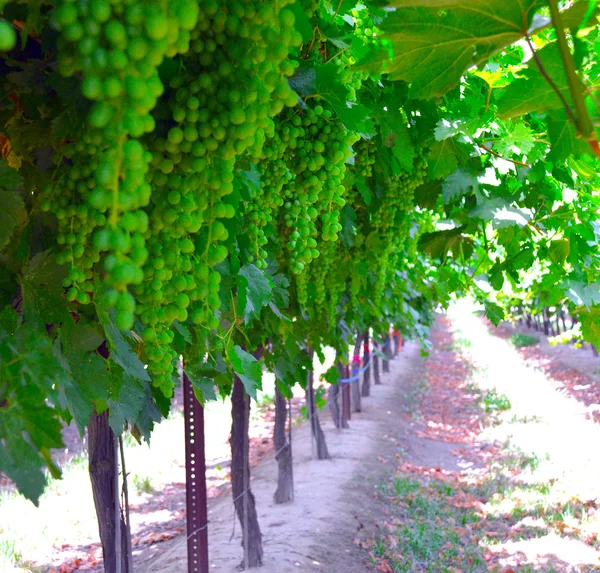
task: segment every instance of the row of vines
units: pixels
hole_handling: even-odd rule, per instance
[[[154,425],[168,415],[181,363],[199,401],[257,395],[263,368],[274,372],[283,398],[297,382],[308,387],[313,354],[333,346],[342,365],[359,332],[386,333],[390,326],[424,342],[434,310],[469,292],[482,303],[495,324],[520,309],[566,308],[578,320],[582,338],[600,346],[600,203],[596,130],[600,66],[596,59],[600,38],[595,2],[578,1],[561,7],[555,0],[392,1],[316,0],[0,0],[0,470],[36,503],[49,476],[60,476],[51,451],[62,446],[62,425],[73,421],[82,433],[89,427],[101,444],[129,430],[138,440],[149,439]],[[337,365],[324,376],[335,387],[341,374]]]

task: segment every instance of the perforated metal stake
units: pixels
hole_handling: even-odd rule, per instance
[[[204,422],[204,410],[194,394],[193,388],[185,372],[183,378],[186,451],[186,491],[187,525],[188,573],[209,573],[208,549],[206,468],[205,457]]]

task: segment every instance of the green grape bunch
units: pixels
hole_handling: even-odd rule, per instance
[[[283,136],[292,142],[294,152],[290,155],[288,166],[294,177],[282,189],[284,204],[279,219],[280,236],[285,246],[286,258],[293,273],[300,274],[309,263],[319,255],[319,241],[336,241],[341,227],[339,220],[340,213],[345,203],[345,188],[343,184],[346,170],[346,162],[352,154],[351,146],[359,137],[348,129],[328,110],[318,105],[299,112],[289,111],[282,121],[282,130],[287,124],[291,134]]]
[[[134,287],[138,304],[136,311],[144,327],[145,352],[156,384],[168,391],[176,357],[168,345],[173,336],[173,322],[190,320],[201,328],[216,329],[219,325],[219,293],[221,277],[215,266],[226,258],[229,233],[223,221],[237,215],[233,206],[226,201],[233,190],[238,160],[260,156],[268,137],[274,133],[274,118],[284,107],[295,105],[298,99],[289,87],[287,79],[294,71],[296,64],[287,57],[300,43],[301,39],[294,27],[294,16],[284,2],[207,2],[200,6],[197,24],[190,34],[190,50],[182,59],[182,69],[170,79],[164,98],[156,113],[157,129],[143,140],[152,154],[147,179],[153,190],[148,208],[150,224],[145,236],[150,255],[143,267],[144,282]],[[267,51],[267,45],[276,47]]]
[[[374,269],[375,281],[373,292],[373,299],[377,306],[390,279],[390,273],[395,272],[403,267],[402,260],[409,241],[412,224],[412,216],[414,208],[414,190],[426,180],[427,172],[426,154],[422,149],[416,153],[413,163],[413,169],[409,172],[404,170],[385,184],[380,184],[379,207],[371,214],[370,223],[370,231],[376,235],[384,246],[384,251],[378,258],[378,267]]]
[[[120,328],[133,328],[135,300],[129,290],[130,285],[141,284],[144,279],[142,268],[148,256],[144,238],[148,225],[148,217],[144,210],[150,201],[151,189],[146,179],[152,157],[139,141],[142,136],[155,130],[155,121],[151,113],[165,89],[157,72],[165,57],[172,57],[189,49],[190,33],[198,20],[198,6],[193,0],[174,0],[141,4],[123,1],[58,1],[50,20],[60,34],[58,41],[58,65],[60,73],[67,77],[75,75],[81,78],[81,93],[91,104],[87,119],[87,128],[83,136],[73,133],[74,142],[66,152],[67,162],[56,186],[43,192],[42,209],[54,209],[59,223],[59,244],[64,246],[58,260],[71,266],[65,286],[69,287],[68,298],[85,305],[94,297],[89,278],[90,265],[103,258],[102,279],[106,287],[103,303],[116,309],[115,321]],[[64,198],[65,186],[69,194]]]

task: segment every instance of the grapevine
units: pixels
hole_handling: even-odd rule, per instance
[[[580,322],[581,337],[598,345],[598,156],[594,52],[600,31],[593,16],[583,29],[576,9],[569,12],[565,34],[555,18],[537,30],[538,4],[523,14],[518,6],[502,23],[452,0],[442,12],[432,2],[386,10],[378,3],[330,3],[317,0],[27,0],[0,2],[0,411],[0,449],[19,446],[1,459],[1,470],[39,496],[52,450],[60,445],[61,421],[75,420],[81,432],[94,414],[108,411],[112,430],[149,434],[152,424],[167,412],[181,363],[199,396],[229,392],[235,374],[251,393],[260,383],[259,348],[274,347],[269,359],[283,378],[304,376],[306,350],[330,345],[345,353],[351,336],[395,324],[423,338],[433,309],[466,292],[472,293],[493,320],[500,321],[518,300],[534,316],[540,308],[568,309]],[[457,53],[455,42],[441,42],[451,32],[471,38],[473,28],[490,32]],[[535,57],[523,54],[523,41]]]

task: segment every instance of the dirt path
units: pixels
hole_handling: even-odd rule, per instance
[[[584,399],[567,391],[580,374],[563,368],[557,357],[547,357],[549,368],[540,368],[511,345],[501,331],[490,331],[488,323],[474,315],[468,304],[458,304],[447,316],[439,317],[431,335],[433,349],[422,370],[421,380],[408,400],[412,420],[398,437],[404,449],[395,466],[395,471],[381,486],[379,498],[386,508],[377,535],[363,543],[377,571],[385,573],[485,573],[567,573],[600,572],[600,460],[597,445],[600,441],[600,424],[594,422]],[[546,373],[561,371],[561,383]]]
[[[533,328],[527,328],[525,324],[521,325],[517,323],[502,323],[499,328],[500,332],[504,331],[511,334],[519,332],[539,338],[539,342],[532,347],[527,347],[532,350],[537,349],[539,353],[544,355],[551,359],[555,364],[560,363],[565,367],[576,371],[589,378],[600,386],[600,355],[595,355],[592,351],[588,342],[579,348],[569,344],[558,344],[554,346],[549,343],[549,337],[545,335],[543,331],[537,331]],[[543,367],[544,363],[539,364]]]
[[[553,380],[558,389],[573,398],[583,403],[587,407],[588,417],[594,417],[600,423],[600,357],[593,354],[588,344],[581,348],[577,348],[570,344],[551,345],[547,336],[540,332],[526,326],[513,323],[502,323],[498,329],[491,327],[491,332],[501,338],[509,338],[516,333],[523,333],[537,338],[540,342],[518,349],[519,354],[530,368],[540,370]]]
[[[264,538],[264,567],[260,570],[266,573],[285,573],[293,571],[317,571],[359,573],[366,571],[365,556],[353,539],[370,528],[379,510],[374,500],[375,491],[384,476],[391,471],[390,461],[398,451],[397,433],[403,424],[408,424],[405,400],[422,362],[418,346],[408,343],[404,350],[391,364],[391,373],[382,376],[383,385],[372,387],[372,397],[363,400],[363,412],[352,416],[349,430],[338,432],[324,411],[323,425],[332,461],[315,461],[311,459],[310,435],[306,424],[294,431],[293,442],[295,482],[295,502],[283,505],[275,505],[271,499],[276,486],[276,465],[272,456],[253,470],[252,489],[256,497],[259,518]],[[227,493],[209,505],[209,540],[211,571],[222,573],[234,571],[242,559],[240,526],[234,520],[231,496]],[[146,554],[137,569],[146,573],[177,573],[186,571],[186,538],[182,537],[154,546],[154,554]]]

